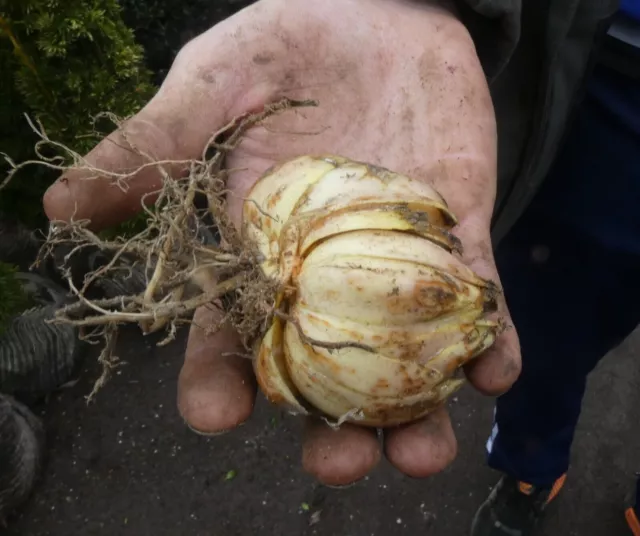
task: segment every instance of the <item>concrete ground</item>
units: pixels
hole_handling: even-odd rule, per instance
[[[176,377],[180,366],[184,337],[168,348],[156,348],[151,341],[134,334],[123,337],[120,356],[128,362],[89,407],[84,402],[98,370],[92,358],[79,384],[52,397],[42,412],[49,433],[49,458],[44,477],[33,496],[3,534],[10,536],[169,536],[230,536],[255,534],[281,536],[385,536],[412,534],[439,536],[466,535],[472,517],[497,477],[484,464],[484,442],[490,426],[492,401],[467,389],[450,403],[460,445],[459,457],[447,471],[427,480],[410,480],[383,464],[366,480],[347,490],[332,490],[319,485],[300,470],[299,422],[259,399],[253,419],[234,433],[215,438],[200,437],[185,428],[175,408]],[[627,535],[621,508],[634,472],[640,468],[640,436],[637,425],[640,419],[640,334],[635,335],[604,361],[592,378],[576,443],[570,479],[545,524],[540,536],[584,536]]]

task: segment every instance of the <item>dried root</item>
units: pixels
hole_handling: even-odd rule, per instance
[[[89,398],[93,397],[119,362],[113,354],[118,327],[124,324],[138,324],[146,334],[165,330],[167,335],[161,344],[169,343],[181,324],[189,323],[195,310],[203,306],[216,307],[224,311],[219,325],[205,326],[212,332],[229,323],[236,328],[247,350],[266,329],[275,311],[276,282],[266,278],[259,267],[260,255],[251,245],[243,242],[238,231],[228,218],[226,202],[228,171],[223,169],[225,155],[238,145],[246,131],[271,116],[298,107],[315,105],[314,101],[294,101],[285,98],[257,113],[237,118],[213,135],[203,150],[201,158],[188,161],[155,161],[138,151],[147,161],[131,173],[116,173],[95,168],[76,153],[49,139],[43,129],[34,129],[40,137],[40,143],[64,151],[65,157],[48,158],[12,166],[11,175],[25,165],[39,163],[63,171],[71,167],[88,171],[88,181],[99,177],[113,181],[117,187],[127,188],[127,183],[145,167],[155,166],[163,177],[160,191],[148,193],[156,200],[152,203],[143,198],[142,206],[148,217],[145,230],[128,239],[105,240],[90,230],[87,221],[53,222],[37,262],[58,254],[61,248],[68,252],[57,263],[71,289],[73,301],[58,311],[53,321],[81,326],[84,340],[96,343],[98,339],[106,342],[100,357],[104,371]],[[68,260],[85,251],[103,252],[108,261],[86,275],[80,283],[74,280]],[[97,298],[91,296],[89,291],[96,282],[117,278],[121,281],[134,280],[134,271],[145,284],[130,287],[128,292]],[[187,171],[185,179],[171,179],[165,169],[181,167]],[[201,210],[195,205],[196,197],[207,200],[207,208]],[[71,159],[72,165],[62,165],[65,159]],[[123,283],[115,288],[129,288]]]

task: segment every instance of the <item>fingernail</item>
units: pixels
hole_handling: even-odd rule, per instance
[[[206,432],[195,428],[187,422],[185,421],[186,426],[193,432],[197,434],[198,435],[206,437],[215,437],[223,435],[228,433],[231,429],[224,430],[212,432]]]
[[[341,490],[353,487],[354,486],[364,479],[359,479],[355,481],[353,481],[353,482],[341,485],[335,485],[323,484],[325,487],[338,490]]]
[[[324,485],[325,487],[337,490],[341,490],[349,488],[354,486],[356,484],[354,483],[349,483],[351,484],[341,485],[330,485],[326,484]]]

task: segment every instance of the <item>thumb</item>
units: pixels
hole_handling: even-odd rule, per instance
[[[203,57],[196,46],[190,43],[181,50],[161,88],[142,110],[100,142],[85,156],[86,164],[66,171],[46,192],[43,201],[45,212],[50,220],[90,220],[92,229],[99,230],[122,222],[141,212],[141,201],[145,195],[157,191],[161,187],[163,171],[173,178],[181,176],[188,168],[182,161],[199,157],[209,138],[227,122],[226,112],[233,96],[230,91],[222,91],[220,84],[210,84],[199,74]],[[207,74],[217,71],[215,61],[209,61]],[[149,165],[137,171],[143,164],[161,161],[163,166]],[[153,202],[154,194],[144,201]]]

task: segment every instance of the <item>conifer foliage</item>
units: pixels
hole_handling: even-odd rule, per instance
[[[94,146],[98,138],[114,128],[112,121],[96,121],[96,117],[105,112],[124,118],[136,112],[152,95],[155,89],[144,61],[144,50],[135,40],[133,32],[123,21],[120,6],[116,0],[0,0],[0,147],[0,151],[18,163],[35,157],[34,148],[37,139],[24,115],[41,124],[51,139],[61,142],[82,155]],[[4,217],[14,219],[33,229],[46,227],[46,219],[42,207],[42,194],[56,178],[56,172],[40,166],[29,166],[20,171],[0,193],[0,210]],[[0,319],[6,319],[23,305],[20,299],[9,299],[18,295],[10,267],[1,263],[3,259],[0,251]],[[3,157],[0,161],[0,182],[5,176],[10,167]]]
[[[135,41],[133,33],[122,21],[120,6],[116,0],[0,0],[0,66],[3,74],[0,89],[0,150],[18,162],[31,157],[35,140],[24,114],[40,121],[50,137],[81,153],[88,151],[96,142],[94,119],[99,114],[107,111],[122,117],[135,113],[152,95],[153,87],[150,82],[150,73],[144,65],[144,50]],[[40,207],[32,206],[34,195],[41,195],[53,177],[47,172],[33,184],[34,168],[28,168],[28,177],[23,173],[12,182],[11,187],[0,195],[0,206],[5,210],[18,211],[17,216],[34,224]]]

